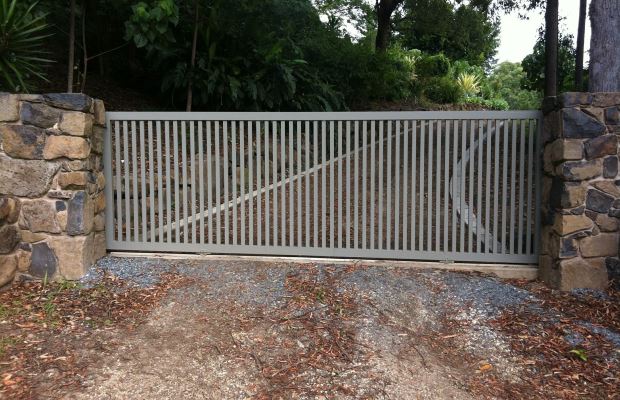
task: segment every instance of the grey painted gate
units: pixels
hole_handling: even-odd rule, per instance
[[[537,263],[539,235],[540,169],[538,140],[541,123],[539,111],[493,112],[231,113],[108,112],[105,150],[107,241],[110,250],[381,258],[508,263]]]

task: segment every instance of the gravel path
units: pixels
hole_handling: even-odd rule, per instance
[[[133,332],[119,333],[120,346],[110,351],[102,364],[94,366],[84,374],[84,390],[68,395],[66,399],[113,399],[121,398],[196,399],[293,398],[476,399],[469,384],[489,370],[498,381],[520,384],[523,367],[511,349],[510,339],[488,323],[508,309],[526,308],[545,314],[544,303],[528,291],[490,277],[439,271],[344,265],[311,265],[264,263],[245,261],[189,261],[109,257],[100,261],[97,268],[82,280],[85,285],[95,285],[100,274],[109,273],[141,287],[153,286],[165,272],[185,275],[190,283],[179,289],[174,289],[143,325]],[[566,340],[580,340],[579,336],[568,336]]]

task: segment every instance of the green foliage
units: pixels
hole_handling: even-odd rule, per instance
[[[539,109],[542,100],[542,96],[540,92],[532,90],[528,90],[521,87],[521,83],[526,79],[525,73],[520,63],[515,63],[505,62],[498,65],[493,71],[488,80],[490,88],[494,96],[504,99],[508,104],[511,109]]]
[[[441,77],[434,77],[427,80],[424,85],[424,94],[430,101],[443,104],[448,103],[457,103],[462,94],[460,87],[453,79],[447,76],[443,76]]]
[[[586,362],[588,361],[587,353],[586,350],[582,349],[573,349],[568,352],[581,360],[581,361]]]
[[[465,99],[464,104],[475,104],[483,107],[487,109],[498,110],[506,110],[511,109],[509,105],[505,100],[501,98],[497,98],[487,99],[480,97],[470,97]]]
[[[32,87],[32,78],[45,79],[43,68],[50,60],[46,58],[45,39],[49,36],[47,23],[45,22],[46,14],[35,15],[38,2],[34,2],[26,4],[22,1],[16,0],[0,0],[0,77],[1,87],[11,91],[29,91]]]
[[[442,77],[447,75],[450,69],[450,61],[445,55],[441,54],[437,54],[435,55],[425,55],[420,57],[415,63],[415,68],[416,74],[420,77],[424,78],[435,77]]]
[[[541,29],[539,33],[539,37],[534,47],[533,53],[525,57],[522,63],[523,69],[525,73],[525,77],[522,82],[523,87],[530,90],[543,91],[545,82],[544,69],[545,71],[545,48],[544,31]],[[575,59],[576,52],[573,41],[573,36],[560,33],[558,41],[559,46],[558,51],[558,93],[568,91],[574,90],[574,81]]]
[[[179,19],[179,9],[173,0],[154,0],[149,4],[142,2],[137,3],[131,7],[132,13],[129,19],[125,24],[126,31],[125,38],[134,42],[136,48],[146,48],[149,54],[151,54],[156,51],[165,52],[168,46],[175,44],[175,40],[173,29],[178,23]]]
[[[463,72],[459,75],[457,79],[457,83],[461,90],[461,91],[465,97],[474,97],[480,90],[480,79],[477,75]]]

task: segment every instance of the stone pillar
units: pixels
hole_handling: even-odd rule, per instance
[[[24,95],[0,93],[0,286],[11,282],[16,276],[76,279],[84,275],[89,267],[106,253],[104,217],[105,199],[103,191],[105,182],[102,161],[105,114],[103,102],[81,94]]]
[[[618,172],[618,136],[620,132],[620,93],[565,93],[559,96],[545,99],[543,106],[544,117],[542,143],[544,168],[542,202],[542,237],[540,263],[540,278],[552,286],[564,290],[576,288],[606,288],[609,279],[618,280],[619,264],[620,176]]]

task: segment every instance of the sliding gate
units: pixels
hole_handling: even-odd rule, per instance
[[[107,243],[110,250],[347,257],[518,263],[537,263],[539,236],[540,170],[539,151],[540,113],[532,111],[498,112],[472,112],[236,113],[108,112],[105,148]]]

